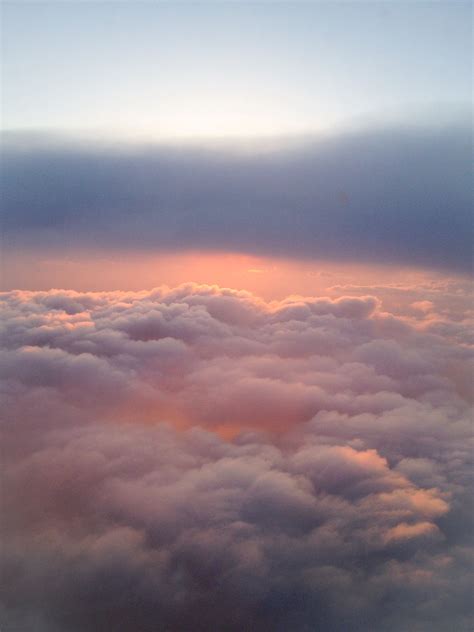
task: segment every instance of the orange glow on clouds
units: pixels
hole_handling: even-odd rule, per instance
[[[409,285],[418,285],[428,280],[445,278],[441,273],[429,272],[414,268],[334,262],[330,261],[282,259],[229,252],[199,252],[167,253],[156,255],[130,252],[90,253],[72,251],[65,253],[53,253],[17,254],[5,251],[3,258],[2,289],[7,290],[17,288],[33,290],[45,290],[53,288],[66,288],[83,291],[132,290],[150,289],[162,285],[174,286],[191,281],[197,283],[248,290],[268,300],[279,299],[295,294],[310,295],[326,293],[329,288],[348,285],[369,286],[382,284]],[[418,304],[413,307],[426,314],[427,306]]]

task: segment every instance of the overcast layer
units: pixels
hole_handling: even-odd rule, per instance
[[[470,269],[472,254],[472,201],[470,176],[471,134],[462,118],[456,123],[423,126],[409,123],[290,141],[203,145],[112,144],[74,141],[41,135],[5,134],[3,153],[3,221],[5,250],[21,251],[67,248],[73,251],[173,252],[191,249],[241,252],[262,255],[418,265],[466,272]]]
[[[472,548],[471,379],[471,307],[464,282],[448,280],[421,286],[339,288],[339,295],[266,303],[246,293],[193,284],[138,293],[12,292],[3,295],[2,359],[4,474],[3,566],[4,629],[52,632],[225,630],[280,631],[466,631],[471,629]],[[399,307],[396,315],[387,312],[385,295]]]

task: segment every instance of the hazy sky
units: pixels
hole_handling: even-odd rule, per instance
[[[442,106],[469,102],[471,89],[469,44],[471,32],[470,3],[452,2],[357,2],[271,3],[71,2],[51,3],[6,2],[3,8],[3,127],[13,129],[99,130],[116,135],[141,134],[151,137],[276,134],[325,129],[368,117],[398,117],[430,107],[434,117]]]

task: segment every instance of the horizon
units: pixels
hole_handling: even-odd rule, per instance
[[[0,358],[2,489],[0,628],[6,632],[442,632],[471,632],[474,620],[473,419],[474,316],[472,286],[472,4],[464,1],[176,2],[10,0],[2,3]]]

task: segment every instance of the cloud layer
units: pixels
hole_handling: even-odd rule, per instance
[[[352,288],[349,295],[314,298],[293,297],[268,304],[245,292],[192,284],[143,292],[80,293],[64,291],[3,293],[4,314],[0,368],[4,403],[4,616],[5,628],[51,632],[225,630],[439,631],[471,629],[472,543],[470,388],[472,354],[469,342],[470,307],[462,283],[454,280],[424,288],[399,288],[399,314],[387,313],[384,296],[391,288]]]
[[[410,264],[467,271],[471,264],[471,243],[470,123],[421,128],[417,125],[394,125],[381,129],[367,129],[272,146],[186,145],[112,145],[67,141],[52,137],[6,133],[3,150],[3,197],[5,242],[13,247],[42,249],[54,246],[89,250],[118,249],[161,251],[196,249],[245,252],[259,255]]]

